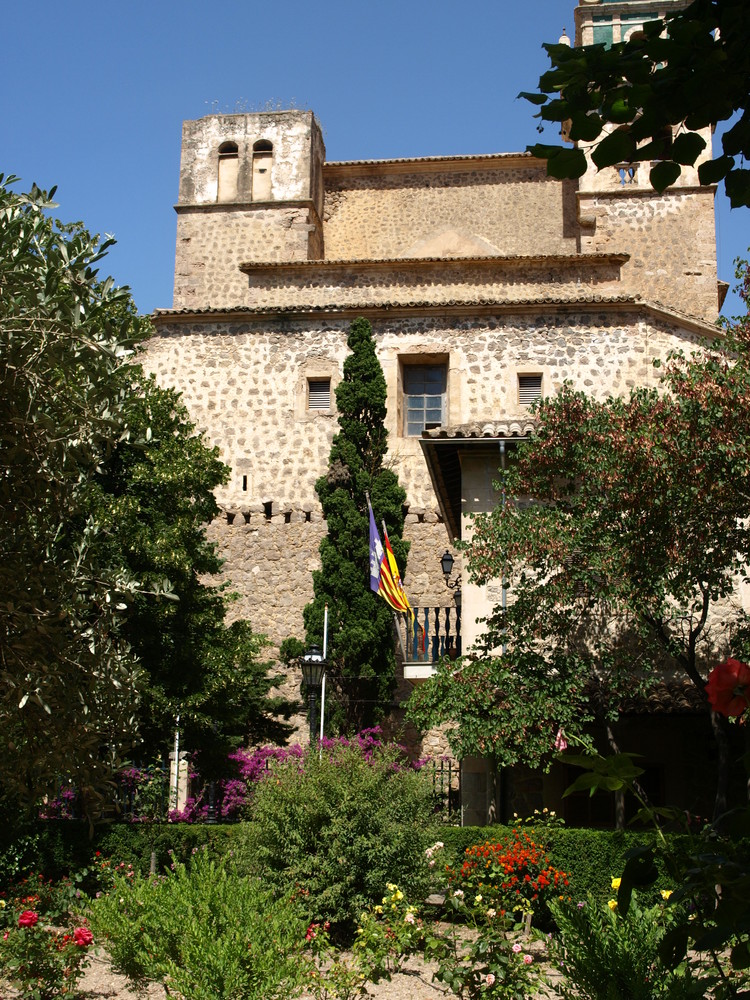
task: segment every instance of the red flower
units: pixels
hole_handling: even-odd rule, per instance
[[[739,716],[747,709],[750,702],[750,666],[729,657],[726,661],[714,667],[709,676],[706,686],[709,701],[713,710],[720,714],[727,716]]]
[[[85,947],[89,945],[93,942],[93,935],[90,929],[86,927],[77,927],[73,933],[74,944],[80,947]]]
[[[25,910],[20,915],[18,921],[19,927],[34,927],[38,921],[38,915],[35,911],[29,910]]]

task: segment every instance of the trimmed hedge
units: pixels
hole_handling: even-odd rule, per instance
[[[165,870],[173,858],[186,862],[195,850],[205,845],[217,857],[229,852],[248,836],[247,824],[121,824],[96,826],[92,834],[87,824],[75,821],[49,820],[12,827],[6,826],[0,839],[0,882],[11,882],[26,872],[35,871],[55,880],[95,865],[97,850],[102,857],[129,864],[144,875],[149,871],[152,849],[156,855],[157,871]],[[520,827],[544,845],[552,864],[569,875],[571,896],[582,900],[588,892],[604,900],[611,898],[611,878],[622,874],[627,852],[654,840],[650,832],[616,831],[559,827],[535,829],[524,825]],[[437,829],[436,838],[445,843],[444,863],[454,868],[460,867],[466,849],[474,844],[511,837],[513,826],[494,825],[487,827],[445,827]],[[672,888],[669,877],[665,872],[657,883],[657,888]]]
[[[230,849],[232,839],[238,832],[238,825],[176,824],[117,824],[97,826],[92,831],[87,823],[73,820],[45,820],[9,829],[0,841],[0,883],[13,881],[25,873],[33,871],[55,880],[91,867],[95,862],[97,853],[118,863],[132,864],[142,875],[149,872],[152,851],[155,851],[157,872],[165,870],[173,858],[186,862],[194,851],[206,844],[215,855],[221,855]]]

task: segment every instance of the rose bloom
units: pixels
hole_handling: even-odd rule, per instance
[[[522,947],[519,943],[515,943],[512,947],[513,952],[516,953],[520,953],[522,949]]]
[[[31,910],[25,910],[20,915],[18,921],[19,927],[34,927],[38,921],[38,914]]]
[[[533,959],[532,955],[528,954],[524,954],[523,960],[524,964],[528,965],[532,963]]]
[[[495,975],[489,972],[486,977],[486,986],[491,987],[495,984],[496,979]]]
[[[85,947],[89,945],[93,942],[93,935],[90,929],[86,927],[76,927],[73,933],[74,944],[80,947]]]
[[[713,710],[728,717],[739,716],[747,709],[750,702],[750,667],[746,664],[729,657],[727,660],[713,668],[709,676],[706,688],[709,701]]]
[[[619,890],[621,883],[621,878],[613,878],[611,882],[611,888],[615,890]]]
[[[410,912],[405,915],[404,919],[406,923],[412,924],[416,923],[415,922],[415,918],[413,913]]]

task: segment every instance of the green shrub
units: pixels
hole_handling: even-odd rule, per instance
[[[273,1000],[295,996],[309,974],[310,964],[303,955],[307,922],[298,908],[286,900],[275,899],[253,878],[244,877],[231,870],[228,862],[211,859],[205,851],[200,851],[189,866],[179,863],[163,877],[115,876],[113,889],[92,904],[91,927],[106,938],[113,966],[139,985],[148,980],[161,982],[168,992],[193,1000]]]
[[[261,873],[266,881],[280,891],[294,890],[306,898],[312,920],[333,922],[341,929],[350,928],[362,910],[372,903],[379,903],[389,882],[397,883],[411,899],[422,898],[429,882],[423,853],[433,832],[431,783],[422,774],[399,766],[398,749],[381,747],[366,755],[358,746],[335,746],[320,755],[312,750],[303,763],[294,759],[277,764],[256,790],[251,823],[244,828],[244,844],[238,844],[237,858],[247,871]]]
[[[568,1000],[653,1000],[658,997],[670,1000],[704,997],[708,981],[699,979],[695,968],[686,961],[673,969],[661,961],[659,947],[666,934],[679,920],[678,906],[670,907],[653,889],[642,894],[644,899],[650,898],[651,905],[642,905],[637,895],[633,893],[627,915],[621,913],[614,897],[605,903],[590,895],[585,901],[552,903],[550,907],[560,934],[550,939],[548,946],[550,956],[564,974],[564,979],[554,985],[555,992]],[[605,890],[612,896],[613,890],[606,881]]]

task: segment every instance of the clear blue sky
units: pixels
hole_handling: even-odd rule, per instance
[[[572,35],[574,0],[453,0],[381,0],[377,5],[338,0],[217,0],[213,3],[131,0],[124,3],[39,0],[32,4],[8,3],[3,16],[3,51],[0,60],[0,171],[21,176],[25,190],[34,181],[44,188],[57,184],[58,216],[67,221],[82,219],[91,231],[115,235],[118,242],[101,269],[132,289],[141,312],[172,304],[175,218],[182,120],[207,114],[292,106],[314,110],[323,128],[329,160],[519,151],[537,140],[532,106],[515,98],[519,90],[532,90],[548,64],[541,42],[556,41],[565,26]],[[716,201],[720,277],[734,284],[732,259],[745,253],[750,242],[748,210],[730,212],[722,194]],[[740,312],[736,297],[724,312]]]

